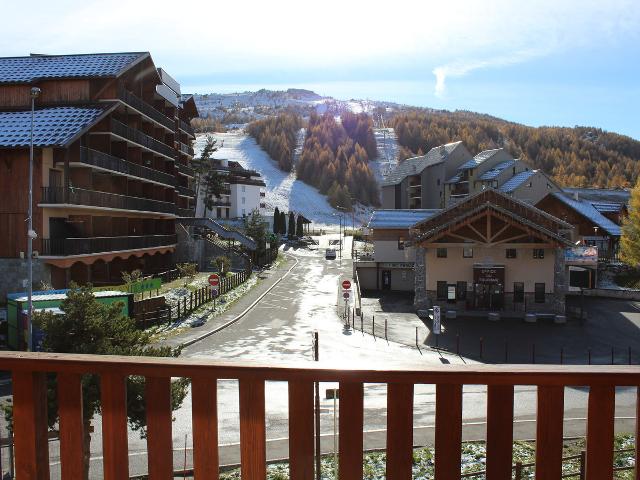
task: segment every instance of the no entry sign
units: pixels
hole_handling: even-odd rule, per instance
[[[208,277],[208,281],[211,286],[215,287],[219,285],[219,277],[217,274],[213,274]]]
[[[342,285],[343,289],[347,290],[351,288],[351,282],[348,280],[344,280],[342,283]]]

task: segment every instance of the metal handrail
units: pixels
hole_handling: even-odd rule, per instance
[[[138,97],[121,86],[118,90],[118,98],[128,105],[142,113],[148,117],[161,124],[170,130],[175,131],[175,121],[171,119],[148,103]]]
[[[166,144],[153,138],[137,129],[130,127],[119,121],[111,117],[111,131],[115,134],[154,151],[173,159],[175,159],[176,154],[175,150],[170,147]]]

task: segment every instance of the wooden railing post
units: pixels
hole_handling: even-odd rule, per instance
[[[251,379],[240,379],[239,384],[240,408],[240,432],[241,476],[243,480],[266,480],[266,444],[265,421],[265,385],[263,380]]]
[[[590,385],[588,407],[587,432],[586,475],[586,480],[596,480],[613,478],[613,454],[615,390],[613,386]]]
[[[217,394],[217,382],[216,378],[192,378],[192,411],[193,433],[193,461],[195,478],[217,479],[219,474],[218,437]]]
[[[102,409],[102,433],[104,480],[120,480],[128,477],[128,453],[127,420],[126,381],[126,377],[117,373],[102,374],[100,381]]]
[[[84,443],[83,398],[82,394],[81,375],[77,374],[61,373],[57,375],[60,449],[61,473],[61,478],[76,478],[80,479],[84,477],[84,461],[83,457]]]
[[[436,384],[436,420],[435,443],[435,480],[452,480],[460,478],[461,466],[461,449],[462,431],[461,427],[462,419],[462,384]]]
[[[561,478],[562,472],[563,428],[564,400],[564,386],[538,386],[537,404],[536,467],[536,479],[541,480]]]
[[[145,391],[147,434],[148,468],[149,480],[171,479],[173,475],[173,451],[172,428],[171,397],[171,379],[167,377],[147,377],[145,381]]]
[[[364,392],[362,383],[340,382],[339,417],[339,480],[361,480],[363,476],[363,410]]]
[[[290,476],[291,480],[310,480],[314,478],[314,386],[312,381],[290,381],[288,386],[289,406],[289,450]]]
[[[412,476],[413,452],[413,410],[414,388],[413,384],[389,383],[387,393],[387,453],[386,480],[410,480]]]
[[[17,479],[40,480],[50,479],[49,464],[47,422],[47,397],[46,374],[39,372],[26,371],[13,373],[13,429],[15,456],[15,474]]]
[[[511,480],[512,474],[513,432],[513,403],[514,387],[510,385],[489,385],[487,399],[486,468],[486,478],[501,480]]]

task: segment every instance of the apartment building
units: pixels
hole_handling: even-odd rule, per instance
[[[446,180],[452,177],[460,166],[473,158],[462,142],[458,141],[432,148],[426,155],[410,158],[398,164],[396,168],[388,174],[381,185],[382,197],[382,209],[424,209],[443,208],[445,204],[444,184]]]
[[[4,273],[0,282],[0,297],[9,292],[24,290],[26,274],[24,258],[27,250],[26,222],[28,207],[28,184],[32,86],[41,89],[35,100],[33,137],[34,153],[34,229],[39,237],[34,242],[34,281],[51,283],[55,288],[64,288],[72,281],[80,283],[107,284],[120,281],[122,272],[137,269],[149,274],[172,267],[172,253],[176,247],[175,222],[176,217],[193,217],[194,211],[193,169],[189,166],[193,153],[194,134],[189,122],[198,113],[192,98],[180,99],[180,85],[163,70],[156,67],[149,52],[38,56],[0,58],[0,189],[5,197],[0,207],[0,269]]]
[[[224,190],[222,194],[214,197],[212,209],[205,209],[204,200],[204,187],[200,188],[197,210],[198,216],[206,216],[216,219],[236,219],[248,216],[255,209],[261,210],[265,208],[264,198],[266,185],[259,172],[244,168],[239,162],[222,159],[211,159],[211,169],[224,177]]]

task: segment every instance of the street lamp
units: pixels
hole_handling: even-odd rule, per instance
[[[27,251],[28,277],[28,301],[27,324],[28,346],[28,351],[33,351],[32,330],[32,326],[33,304],[32,300],[33,290],[33,240],[37,238],[37,234],[33,229],[33,185],[34,129],[34,122],[35,100],[41,93],[41,89],[37,87],[32,87],[30,92],[31,100],[31,115],[30,138],[29,178],[28,201],[29,201],[28,212]]]

